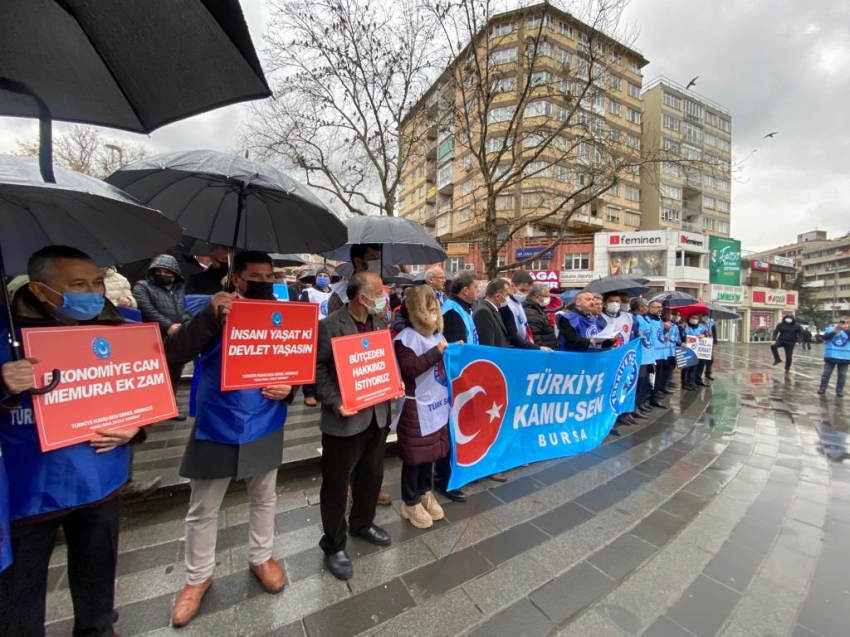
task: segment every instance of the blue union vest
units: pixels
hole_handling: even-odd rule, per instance
[[[847,331],[843,330],[830,339],[826,341],[825,358],[850,362],[850,339],[847,335]],[[835,328],[831,327],[826,329],[826,333],[832,333]]]
[[[638,333],[635,337],[640,339],[641,343],[639,350],[639,357],[641,366],[654,364],[656,359],[655,354],[654,340],[652,333],[653,322],[644,315],[640,315],[634,314],[637,325]]]
[[[441,311],[443,316],[449,311],[453,310],[460,316],[463,321],[466,331],[467,337],[464,343],[471,344],[479,344],[478,333],[471,314],[453,299],[448,299],[442,304]]]

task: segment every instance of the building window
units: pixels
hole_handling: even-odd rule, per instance
[[[472,166],[472,155],[467,153],[461,160],[461,169],[465,171],[469,171]]]
[[[619,198],[620,196],[620,185],[618,184],[614,184],[606,193],[610,196]]]
[[[636,98],[640,98],[640,87],[634,84],[629,83],[628,91],[630,97]]]
[[[453,156],[454,144],[454,138],[448,138],[439,144],[437,151],[437,161],[442,161],[448,157]]]
[[[458,219],[459,223],[464,224],[468,224],[471,220],[472,214],[472,210],[470,206],[466,206],[458,211]]]
[[[682,188],[668,184],[661,184],[660,190],[662,197],[669,199],[678,200],[680,201],[682,198]]]
[[[549,259],[538,259],[533,261],[532,261],[524,267],[529,270],[549,270]]]
[[[453,273],[459,272],[465,269],[465,257],[449,257],[448,270]]]
[[[526,26],[526,30],[535,30],[540,28],[543,23],[543,16],[538,16],[527,19]],[[554,28],[554,21],[551,15],[547,15],[545,18],[545,26],[549,28]]]
[[[609,74],[608,80],[608,84],[611,89],[619,91],[621,87],[622,82],[619,76],[613,74]]]
[[[579,32],[579,38],[578,49],[583,52],[588,52],[590,45],[590,36],[585,32]]]
[[[680,220],[680,211],[676,209],[667,207],[663,207],[662,212],[661,219],[666,222],[673,223],[678,223]]]
[[[668,114],[664,113],[663,116],[663,127],[670,130],[679,132],[681,123],[679,119],[672,116]]]
[[[548,177],[550,173],[550,165],[544,161],[535,161],[527,164],[523,169],[523,175],[526,177],[540,178],[541,177]]]
[[[569,182],[569,170],[566,166],[555,165],[554,168],[554,176],[557,181],[562,182]]]
[[[710,188],[717,189],[717,182],[716,178],[712,175],[708,174],[703,174],[702,179],[704,186]]]
[[[641,217],[639,213],[626,211],[625,216],[625,225],[632,227],[639,227],[641,224]]]
[[[589,270],[589,259],[590,253],[584,252],[580,253],[565,254],[563,268],[565,270]]]
[[[625,190],[625,198],[630,201],[637,202],[641,202],[641,191],[638,187],[630,185],[626,185]]]
[[[411,273],[416,274],[420,273],[424,271],[424,267],[425,266],[416,264],[414,265],[409,266],[410,270]]]
[[[494,153],[510,147],[513,145],[513,139],[504,137],[490,137],[486,143],[486,149],[487,153]]]
[[[552,116],[552,105],[549,101],[541,100],[537,101],[531,102],[526,105],[524,111],[524,117],[529,118],[544,116]]]
[[[717,225],[717,231],[724,234],[729,234],[730,230],[730,225],[728,221],[718,220]]]
[[[511,34],[514,30],[514,25],[511,21],[511,23],[505,23],[493,26],[490,31],[490,38],[502,37]]]
[[[729,202],[727,201],[718,199],[717,202],[717,211],[725,213],[729,213]]]
[[[663,147],[665,151],[671,151],[675,153],[680,153],[680,146],[679,142],[671,138],[665,137],[663,139]]]
[[[703,208],[709,210],[715,210],[717,206],[717,200],[713,197],[705,196],[704,194],[703,199]]]
[[[534,87],[549,85],[552,81],[552,76],[550,72],[546,71],[538,71],[533,73],[530,78],[530,85]]]
[[[669,107],[678,110],[682,110],[682,102],[680,98],[676,96],[669,93],[665,92],[663,98],[664,104]]]
[[[497,94],[500,93],[513,92],[516,88],[516,77],[503,77],[490,82],[491,93]],[[471,113],[474,100],[470,100],[470,105],[466,110],[467,113]]]
[[[641,113],[633,109],[628,108],[627,117],[628,121],[635,124],[641,124]]]
[[[723,118],[719,118],[719,129],[727,133],[731,132],[731,122],[728,120]]]
[[[453,163],[449,163],[439,168],[437,175],[437,180],[438,184],[444,184],[451,183],[453,175]]]
[[[555,52],[554,46],[551,43],[542,41],[528,43],[526,51],[528,56],[534,55],[536,57],[547,57],[554,58]]]
[[[730,183],[726,180],[722,180],[718,179],[716,183],[717,183],[717,189],[724,192],[728,192],[730,188]]]
[[[703,222],[703,226],[704,230],[714,231],[715,227],[715,219],[711,217],[704,217]]]
[[[534,148],[538,146],[543,142],[545,137],[542,133],[536,132],[527,133],[523,141],[523,148]]]
[[[706,124],[716,127],[718,126],[718,122],[719,118],[717,114],[706,110],[705,115],[705,120]]]
[[[493,67],[501,64],[505,64],[517,61],[517,51],[515,47],[512,48],[503,49],[492,52],[488,61],[488,67]]]
[[[718,137],[718,148],[724,151],[729,152],[731,151],[731,145],[729,141],[723,138]]]
[[[617,116],[621,116],[621,112],[622,108],[621,104],[613,100],[609,100],[609,112],[613,115]]]
[[[702,119],[703,113],[703,107],[698,103],[691,100],[685,99],[684,102],[684,109],[685,113],[699,119]]]
[[[621,134],[619,130],[612,127],[608,129],[608,140],[615,143],[619,143],[621,139]]]
[[[574,39],[574,31],[572,26],[562,21],[558,21],[558,30],[560,34],[570,39]]]
[[[682,144],[681,148],[681,152],[683,157],[688,160],[695,161],[700,161],[702,154],[701,150],[690,146]]]
[[[676,177],[681,177],[681,169],[679,165],[673,162],[662,162],[661,167],[661,172],[666,175]]]
[[[630,134],[628,136],[628,145],[631,149],[640,150],[641,144],[640,137]]]
[[[459,192],[461,196],[469,195],[472,191],[472,181],[468,179],[460,184],[459,188]]]
[[[628,66],[630,71],[634,73],[639,75],[641,74],[641,70],[639,65],[634,61],[629,61],[629,62]]]
[[[506,106],[502,107],[494,108],[488,111],[487,116],[487,120],[488,124],[493,124],[508,121],[513,117],[515,108],[514,106]]]
[[[621,51],[611,50],[610,55],[610,60],[614,63],[622,66],[623,58]]]
[[[697,127],[685,121],[682,125],[682,133],[686,142],[701,146],[702,142],[702,131]]]
[[[620,211],[617,209],[606,207],[606,221],[613,223],[620,223]]]
[[[713,133],[704,132],[704,141],[706,145],[716,147],[717,145],[717,138]]]
[[[496,197],[495,204],[495,210],[500,211],[512,210],[514,206],[514,197],[511,195],[501,195]]]
[[[564,49],[558,48],[556,54],[556,58],[558,62],[563,65],[569,70],[572,66],[572,53]]]

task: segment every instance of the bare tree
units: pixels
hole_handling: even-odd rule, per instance
[[[505,15],[493,0],[422,0],[441,28],[446,69],[439,83],[438,122],[441,133],[453,134],[463,176],[460,186],[455,185],[451,209],[464,234],[480,239],[487,277],[525,265],[551,249],[570,233],[570,220],[590,217],[605,209],[605,195],[621,184],[637,183],[646,166],[660,162],[690,162],[671,149],[641,149],[640,128],[616,127],[606,120],[606,91],[617,80],[609,70],[627,54],[629,33],[614,38],[626,0],[598,0],[579,17],[584,27],[554,9],[548,0],[528,11],[519,8]],[[497,265],[499,254],[529,227],[545,226],[544,244],[527,259]],[[546,34],[556,23],[578,41],[575,49],[557,47]],[[418,142],[419,152],[425,152],[425,143]]]
[[[395,214],[401,168],[407,160],[413,146],[399,142],[400,122],[427,86],[433,28],[428,14],[411,10],[406,4],[373,0],[269,0],[270,15],[267,52],[271,70],[283,75],[276,84],[276,99],[254,106],[252,115],[243,132],[243,144],[262,157],[302,169],[309,185],[332,194],[353,214]]]
[[[54,139],[53,156],[55,164],[98,178],[104,178],[124,165],[146,157],[151,153],[146,146],[102,138],[100,131],[93,127],[82,125],[74,125],[65,133]],[[39,139],[29,139],[27,140],[16,140],[18,155],[39,156]]]

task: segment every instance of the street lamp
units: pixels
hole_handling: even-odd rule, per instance
[[[113,144],[105,144],[105,148],[109,149],[113,154],[113,158],[116,152],[118,156],[118,161],[119,169],[123,167],[123,148],[117,145]]]

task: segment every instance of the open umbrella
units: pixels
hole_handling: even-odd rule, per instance
[[[335,269],[335,274],[342,278],[351,278],[354,273],[354,266],[350,263],[340,263]],[[381,276],[384,281],[396,277],[400,271],[398,267],[390,264],[384,264],[382,267],[382,271]]]
[[[167,250],[177,244],[181,236],[180,228],[156,211],[145,207],[117,189],[101,181],[76,172],[60,168],[55,171],[56,183],[45,183],[41,177],[37,160],[29,157],[0,156],[0,280],[6,281],[6,271],[16,274],[25,273],[30,255],[43,247],[56,244],[68,244],[88,253],[96,262],[105,265],[135,261]],[[3,294],[11,333],[14,334],[10,300],[7,287],[3,285]],[[21,356],[21,346],[13,337],[12,354],[17,361]]]
[[[602,295],[613,292],[622,292],[634,296],[638,296],[649,291],[649,288],[644,285],[648,279],[626,275],[610,275],[596,280],[586,285],[583,291],[596,293]]]
[[[270,91],[252,43],[238,0],[146,0],[142,2],[120,2],[112,0],[27,0],[23,2],[4,2],[0,33],[0,115],[40,118],[41,130],[40,164],[44,181],[52,181],[51,162],[52,148],[51,119],[80,122],[146,134],[166,124],[229,104],[271,96]]]
[[[308,262],[303,259],[296,254],[278,253],[272,253],[268,256],[272,257],[275,267],[289,267],[306,265]]]
[[[657,294],[649,300],[651,301],[661,302],[664,306],[672,308],[679,308],[686,306],[692,305],[699,302],[696,298],[689,294],[678,291],[668,291]]]
[[[678,307],[681,316],[686,317],[694,313],[709,314],[716,320],[740,320],[740,315],[730,309],[715,302],[707,302],[705,303],[696,303],[688,306]]]
[[[318,253],[333,249],[346,242],[347,228],[326,205],[307,187],[273,167],[234,155],[208,150],[161,154],[134,162],[111,174],[106,181],[120,188],[179,224],[187,235],[210,243],[270,253],[293,252]]]
[[[346,220],[348,234],[347,243],[334,250],[323,252],[324,257],[339,261],[349,261],[351,246],[355,244],[378,244],[382,246],[382,263],[399,265],[406,264],[429,264],[443,262],[448,256],[437,241],[421,226],[411,221],[395,217],[377,216],[362,216]]]

